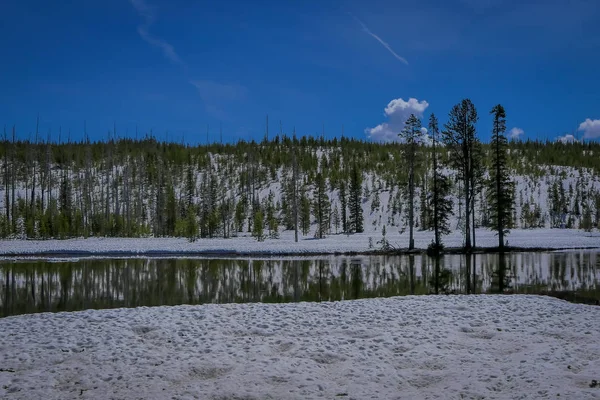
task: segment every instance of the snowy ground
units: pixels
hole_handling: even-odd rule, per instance
[[[510,399],[550,398],[600,399],[600,387],[590,388],[591,380],[600,380],[600,307],[573,304],[541,296],[427,296],[350,301],[329,303],[208,305],[107,310],[70,313],[27,315],[0,319],[0,399],[275,399],[390,399],[445,398]]]
[[[238,254],[330,253],[367,252],[382,247],[377,242],[381,240],[381,234],[331,235],[323,239],[301,238],[298,244],[294,242],[293,231],[282,232],[279,239],[267,239],[262,243],[249,236],[226,239],[201,239],[193,243],[183,238],[103,238],[56,240],[0,240],[0,254],[7,255],[15,254],[54,253],[91,253],[95,254],[126,253],[132,254],[149,253],[215,253]],[[576,248],[600,248],[600,232],[587,233],[581,230],[555,229],[536,229],[532,230],[514,229],[507,237],[509,246],[525,248],[553,248],[557,249]],[[476,231],[477,247],[497,247],[497,236],[491,230],[481,229]],[[408,233],[389,232],[386,239],[395,247],[408,248]],[[431,231],[415,231],[415,246],[425,250],[434,237]],[[464,238],[458,230],[443,238],[446,247],[462,247]],[[368,245],[372,238],[373,248]]]

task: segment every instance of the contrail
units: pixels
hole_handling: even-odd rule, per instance
[[[362,27],[365,33],[369,34],[371,36],[375,39],[382,45],[396,58],[407,65],[409,64],[407,60],[401,56],[396,53],[389,45],[388,43],[387,43],[378,36],[371,31],[362,21],[355,16],[349,13]]]
[[[155,20],[155,9],[147,4],[144,0],[130,0],[130,1],[142,19],[143,17],[144,23],[138,26],[138,33],[142,39],[151,45],[160,48],[162,51],[164,56],[172,62],[178,64],[185,66],[185,64],[176,52],[171,44],[161,38],[155,37],[149,33],[149,29]]]

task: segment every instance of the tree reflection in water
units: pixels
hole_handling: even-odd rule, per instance
[[[3,316],[27,313],[123,307],[213,303],[327,301],[414,294],[481,293],[526,293],[571,292],[583,293],[596,299],[600,298],[600,258],[598,252],[580,251],[569,252],[493,254],[451,255],[435,258],[423,255],[389,256],[334,256],[296,259],[83,259],[76,261],[4,261],[0,263],[0,305]]]

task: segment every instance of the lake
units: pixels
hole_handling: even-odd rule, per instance
[[[51,312],[126,307],[215,303],[325,301],[378,297],[431,294],[523,293],[556,295],[571,299],[595,302],[600,298],[600,253],[596,251],[565,251],[561,252],[513,253],[500,258],[498,254],[449,255],[436,259],[423,255],[383,256],[330,256],[299,258],[140,258],[106,259],[99,258],[38,260],[32,259],[4,260],[0,261],[0,308],[2,316],[50,311]]]

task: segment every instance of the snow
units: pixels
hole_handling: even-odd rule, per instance
[[[0,345],[0,398],[27,399],[311,399],[485,398],[490,399],[564,398],[571,399],[592,399],[600,397],[600,388],[590,388],[591,381],[600,379],[600,308],[568,303],[547,296],[426,296],[319,303],[206,305],[88,311],[69,313],[27,315],[0,319],[3,340]]]
[[[267,239],[262,243],[249,236],[243,236],[226,239],[219,238],[207,239],[200,239],[192,243],[184,238],[99,238],[56,240],[0,240],[0,255],[45,254],[140,254],[263,254],[323,254],[365,252],[372,251],[382,247],[377,242],[381,240],[381,233],[367,233],[348,235],[331,235],[321,240],[302,236],[298,243],[294,243],[294,235],[292,231],[283,231],[278,239]],[[582,248],[600,248],[600,232],[587,233],[581,230],[540,228],[531,230],[515,229],[507,236],[508,245],[523,248],[569,249]],[[497,237],[493,231],[478,228],[476,235],[478,247],[497,247]],[[408,232],[401,233],[390,230],[387,235],[387,239],[395,248],[408,248]],[[429,231],[415,231],[415,244],[418,249],[426,249],[433,239],[433,233]],[[443,239],[447,248],[456,248],[463,246],[463,237],[460,231],[454,231]],[[374,248],[369,247],[370,237]]]

